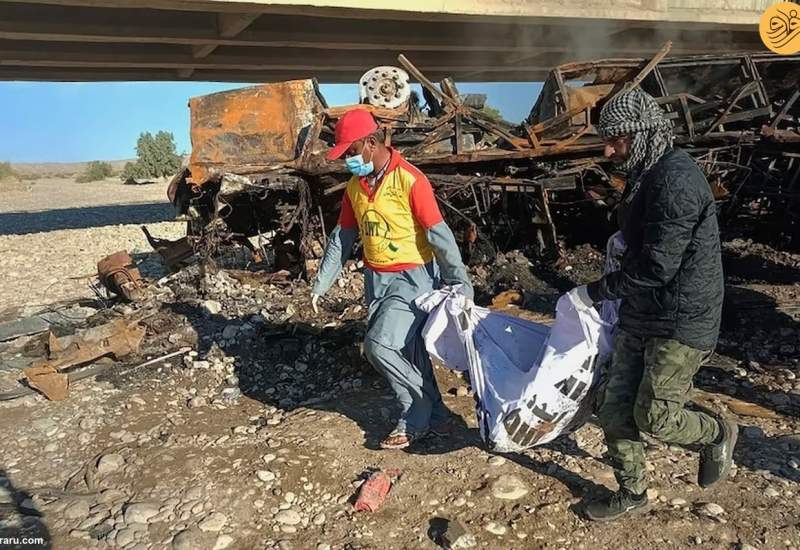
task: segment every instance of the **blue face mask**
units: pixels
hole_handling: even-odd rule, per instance
[[[374,171],[374,166],[372,161],[366,162],[361,154],[356,155],[345,158],[345,162],[348,169],[354,175],[361,177],[365,177]]]

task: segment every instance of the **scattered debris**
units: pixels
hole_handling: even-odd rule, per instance
[[[376,512],[382,505],[391,488],[393,481],[399,474],[399,472],[391,471],[377,471],[372,473],[366,481],[361,486],[358,496],[353,505],[356,511],[365,511]]]
[[[164,263],[169,269],[175,271],[190,264],[195,260],[195,251],[190,242],[188,236],[177,240],[171,240],[154,237],[144,225],[141,228],[151,246],[161,256]]]
[[[39,334],[48,331],[52,326],[73,325],[78,325],[83,323],[97,311],[93,308],[79,305],[71,305],[67,307],[48,307],[40,313],[28,317],[0,323],[0,343],[21,337]]]
[[[108,291],[121,297],[130,302],[138,301],[143,298],[143,282],[139,270],[133,266],[133,260],[127,251],[119,251],[108,256],[99,261],[97,266],[99,282],[108,289]]]
[[[43,393],[48,399],[55,400],[67,399],[70,378],[64,371],[72,367],[79,366],[109,355],[119,358],[138,351],[146,330],[137,321],[129,324],[119,319],[112,322],[83,331],[80,335],[59,338],[50,332],[49,343],[49,361],[36,364],[23,370],[29,385]]]
[[[17,338],[21,336],[26,336],[46,332],[50,327],[50,323],[39,316],[34,316],[1,323],[0,324],[0,342]]]
[[[47,398],[54,401],[65,400],[68,396],[69,379],[67,374],[62,373],[55,367],[48,365],[40,365],[27,368],[24,372],[28,385],[44,394]]]

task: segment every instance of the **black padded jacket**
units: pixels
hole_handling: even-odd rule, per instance
[[[707,179],[692,158],[683,150],[672,148],[646,174],[638,192],[629,201],[628,190],[624,193],[618,218],[627,246],[619,271],[610,273],[588,286],[589,294],[595,301],[620,299],[619,328],[635,336],[670,338],[700,350],[711,350],[716,346],[720,325],[724,288],[719,231],[714,200]]]

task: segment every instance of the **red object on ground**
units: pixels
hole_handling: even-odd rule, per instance
[[[374,512],[378,510],[383,503],[390,490],[392,482],[391,478],[385,472],[379,471],[372,474],[362,485],[360,489],[359,495],[354,505],[355,511],[367,511]]]

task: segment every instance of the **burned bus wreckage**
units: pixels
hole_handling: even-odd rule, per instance
[[[400,67],[378,67],[365,73],[360,82],[361,107],[372,111],[387,141],[429,176],[444,214],[455,233],[467,263],[489,261],[496,252],[519,247],[529,255],[557,261],[564,243],[574,239],[601,242],[613,231],[611,215],[625,182],[603,157],[603,146],[593,127],[606,100],[627,86],[638,85],[655,97],[673,123],[677,145],[686,149],[704,170],[719,203],[720,218],[726,226],[764,232],[783,246],[800,243],[800,56],[761,54],[667,57],[669,44],[651,59],[609,59],[561,65],[553,69],[528,117],[520,124],[507,123],[485,109],[485,95],[461,95],[451,79],[433,83],[404,56],[399,56]],[[172,266],[191,254],[209,258],[225,243],[237,242],[250,248],[256,260],[272,253],[276,267],[296,273],[308,269],[321,257],[327,232],[334,227],[347,175],[341,163],[327,163],[324,155],[333,142],[333,125],[350,107],[328,107],[313,79],[259,85],[190,99],[192,151],[189,163],[171,182],[167,194],[188,226],[188,237],[175,243],[150,241]],[[420,85],[421,94],[412,90],[412,79]]]

